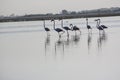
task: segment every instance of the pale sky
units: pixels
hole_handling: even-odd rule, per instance
[[[62,10],[65,9],[69,11],[75,11],[88,10],[92,9],[105,8],[116,7],[120,7],[120,0],[0,0],[0,15],[9,15],[13,13],[17,15],[32,14],[53,13],[58,13]]]

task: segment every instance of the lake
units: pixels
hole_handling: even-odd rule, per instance
[[[72,19],[64,20],[64,26],[69,26],[70,23],[76,25],[80,28],[82,33],[77,32],[77,35],[75,35],[75,32],[71,31],[69,32],[70,36],[68,38],[66,33],[65,33],[59,38],[57,33],[53,29],[53,22],[49,21],[46,21],[46,27],[48,27],[51,29],[50,34],[50,36],[47,36],[47,34],[44,30],[42,21],[17,22],[0,23],[0,80],[120,80],[120,17],[119,16],[115,17],[101,17],[101,24],[108,26],[108,30],[107,28],[104,33],[99,34],[99,32],[96,28],[96,23],[94,20],[98,18],[89,18],[89,24],[93,28],[92,30],[92,34],[88,33],[88,31],[86,28],[86,23],[84,18],[80,19]],[[60,21],[56,19],[56,27],[57,27],[61,28]]]

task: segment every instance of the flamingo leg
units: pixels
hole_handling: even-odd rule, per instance
[[[76,34],[76,29],[75,31],[75,36]]]
[[[69,36],[69,33],[67,29],[67,36]]]
[[[58,34],[59,36],[59,31]]]
[[[47,30],[47,36],[50,36],[49,32]]]
[[[89,30],[88,28],[88,32],[89,34]]]
[[[91,29],[91,35],[92,33],[92,27]]]
[[[62,31],[61,35],[63,35],[65,32],[66,31]]]
[[[48,37],[48,33],[47,31],[47,35]]]
[[[60,39],[61,37],[61,35],[58,31],[59,37]]]
[[[79,30],[79,31],[81,35],[81,30]]]

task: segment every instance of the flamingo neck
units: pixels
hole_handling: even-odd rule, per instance
[[[86,19],[86,25],[88,25],[88,19]]]
[[[63,27],[63,20],[61,20],[61,27]]]
[[[54,25],[53,23],[54,30],[55,28],[55,21],[53,21]]]
[[[96,26],[98,29],[99,25],[98,20]]]
[[[43,23],[44,29],[45,27],[45,21],[44,19]]]
[[[99,19],[99,26],[101,22]]]
[[[71,25],[71,31],[73,29],[73,25],[71,23],[70,27]]]

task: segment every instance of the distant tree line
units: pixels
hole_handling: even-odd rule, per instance
[[[77,11],[72,11],[62,10],[60,13],[56,14],[51,13],[43,14],[34,14],[24,15],[27,16],[41,16],[52,15],[50,16],[54,15],[58,15],[63,14],[63,15],[76,14],[90,14],[94,13],[92,14],[97,13],[120,13],[120,7],[113,7],[111,8],[104,8],[91,10],[86,10],[75,12]]]
[[[91,10],[86,10],[75,12],[77,11],[71,11],[63,10],[59,13],[55,14],[51,13],[43,14],[27,14],[23,15],[23,17],[27,17],[36,16],[34,17],[41,16],[45,16],[49,15],[47,16],[58,15],[62,15],[60,14],[65,15],[73,14],[71,15],[78,14],[92,14],[99,13],[97,14],[104,13],[120,13],[120,7],[113,7],[109,8],[104,8]],[[19,17],[14,14],[11,14],[12,15],[6,17],[10,17]],[[7,16],[5,16],[1,15],[0,18],[3,18]]]
[[[85,10],[77,12],[76,11],[72,11],[62,10],[61,14],[83,14],[96,13],[112,13],[119,12],[120,14],[120,8],[118,7],[114,7],[110,8],[104,8],[91,10]]]
[[[62,18],[63,19],[78,18],[94,17],[98,17],[111,16],[120,16],[120,7],[114,7],[110,8],[105,8],[90,10],[86,10],[75,12],[77,11],[71,11],[63,10],[59,13],[55,14],[51,13],[43,14],[26,14],[22,16],[17,16],[14,14],[9,15],[11,16],[0,16],[0,22],[16,21],[25,21],[40,20],[47,20],[54,19],[58,19]]]

